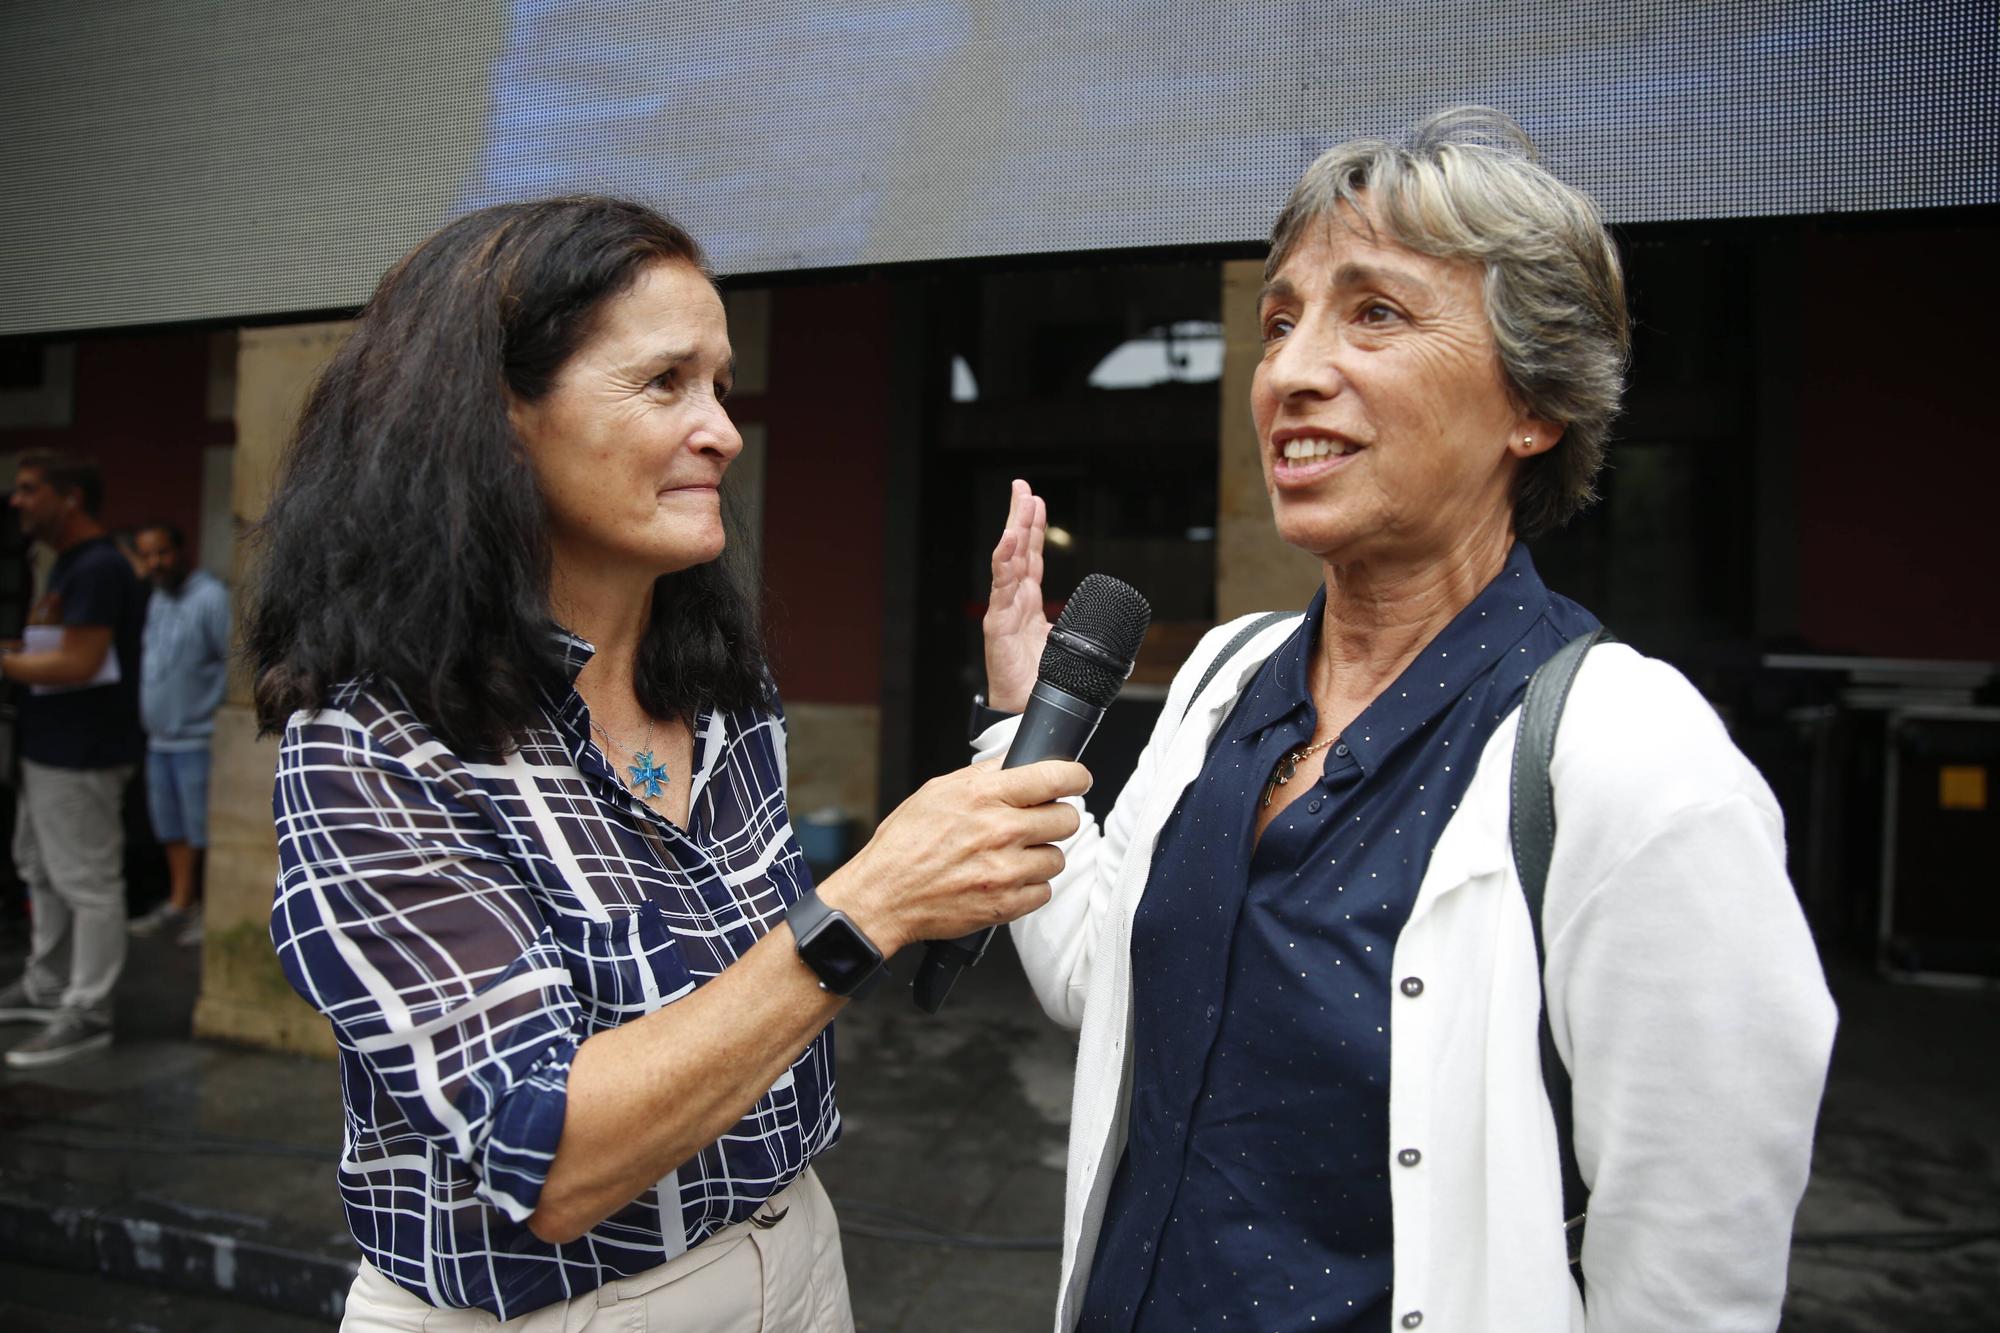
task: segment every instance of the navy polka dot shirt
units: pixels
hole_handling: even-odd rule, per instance
[[[1282,1333],[1389,1329],[1393,1273],[1388,1096],[1393,951],[1440,833],[1460,802],[1480,753],[1501,718],[1518,705],[1530,674],[1569,639],[1597,625],[1587,611],[1545,589],[1524,546],[1516,545],[1501,573],[1326,750],[1323,777],[1280,814],[1253,847],[1255,808],[1280,757],[1312,737],[1317,720],[1307,681],[1325,595],[1317,595],[1298,631],[1259,669],[1161,835],[1133,930],[1135,1072],[1128,1144],[1112,1184],[1080,1327],[1091,1331],[1237,1329]]]

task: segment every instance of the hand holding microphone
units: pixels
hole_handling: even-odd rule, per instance
[[[854,921],[886,956],[919,939],[952,937],[1019,917],[1048,901],[1050,879],[1063,868],[1063,856],[1053,845],[1077,832],[1079,813],[1060,798],[1081,795],[1091,783],[1081,764],[1052,762],[1008,769],[991,760],[933,778],[882,820],[871,840],[841,869],[820,885],[819,898]]]

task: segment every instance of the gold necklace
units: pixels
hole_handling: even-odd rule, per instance
[[[1337,735],[1317,743],[1293,748],[1280,758],[1264,790],[1260,807],[1267,808],[1272,804],[1278,787],[1287,783],[1294,777],[1300,762],[1333,744],[1338,739]]]

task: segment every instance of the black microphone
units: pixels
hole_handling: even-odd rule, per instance
[[[1010,768],[1049,759],[1077,760],[1130,673],[1150,621],[1150,607],[1144,597],[1124,582],[1101,574],[1090,574],[1079,584],[1052,628],[1038,668],[1038,679],[1002,767]],[[930,942],[913,982],[915,1003],[928,1014],[938,1012],[963,969],[977,963],[983,956],[997,927],[989,927],[955,940]]]

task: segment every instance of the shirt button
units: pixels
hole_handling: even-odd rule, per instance
[[[1336,756],[1344,757],[1349,754],[1349,747],[1344,743],[1339,743],[1334,748],[1334,752]]]
[[[1419,977],[1411,976],[1403,979],[1400,985],[1401,991],[1405,996],[1413,998],[1420,996],[1424,990],[1424,983]]]
[[[1423,1321],[1422,1311],[1412,1310],[1403,1315],[1400,1322],[1404,1329],[1414,1329],[1420,1326]]]
[[[1407,1148],[1400,1151],[1397,1155],[1398,1162],[1405,1167],[1413,1167],[1421,1161],[1422,1155],[1420,1151],[1413,1148]]]

